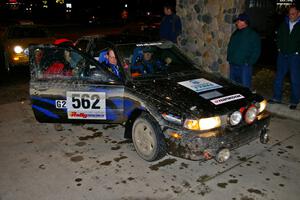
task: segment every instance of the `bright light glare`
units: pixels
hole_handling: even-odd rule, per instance
[[[23,52],[23,48],[20,46],[15,46],[14,48],[14,52],[18,54],[22,52]]]
[[[207,130],[221,126],[221,121],[219,117],[212,117],[208,118],[204,118],[199,120],[200,130]]]
[[[264,100],[260,102],[259,105],[260,105],[259,108],[259,113],[260,113],[265,110],[265,109],[267,105],[267,100]]]
[[[198,120],[186,119],[184,125],[185,128],[192,130],[199,130],[200,126],[199,128],[199,122]]]
[[[219,127],[221,126],[221,121],[220,117],[212,117],[208,118],[205,118],[198,120],[187,119],[185,120],[184,127],[191,130],[207,130]]]

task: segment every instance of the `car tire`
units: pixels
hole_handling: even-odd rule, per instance
[[[142,113],[135,121],[133,124],[132,131],[132,138],[134,146],[137,152],[140,157],[147,161],[154,161],[159,159],[165,156],[166,152],[166,147],[164,139],[160,128],[158,124],[152,116],[147,113]]]

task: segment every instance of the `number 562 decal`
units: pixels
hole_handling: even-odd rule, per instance
[[[73,119],[106,119],[106,96],[104,92],[76,92],[70,91],[66,93],[67,97],[67,104],[68,118]]]

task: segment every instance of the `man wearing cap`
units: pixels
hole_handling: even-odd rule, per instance
[[[166,3],[164,6],[164,13],[165,15],[162,20],[160,24],[160,39],[162,40],[166,40],[171,41],[175,43],[177,43],[177,39],[179,35],[180,35],[182,31],[182,27],[181,20],[179,16],[175,14],[175,10],[173,5]]]
[[[285,76],[289,72],[291,83],[291,91],[290,104],[289,108],[293,110],[296,109],[298,103],[300,98],[300,13],[296,6],[290,6],[288,15],[285,20],[280,26],[278,31],[277,40],[278,52],[276,77],[274,83],[274,95],[270,103],[280,103],[282,99],[282,86]]]
[[[259,35],[255,31],[249,27],[249,17],[246,13],[242,13],[236,18],[235,23],[237,28],[231,36],[227,51],[227,59],[230,65],[230,79],[236,82],[241,84],[246,87],[251,88],[252,74],[252,68],[253,64],[255,64],[258,59],[260,55],[261,49],[261,44]]]

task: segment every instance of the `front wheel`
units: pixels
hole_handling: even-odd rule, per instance
[[[153,118],[152,116],[146,113],[142,113],[141,116],[136,119],[133,125],[132,130],[132,137],[134,146],[137,152],[140,157],[147,161],[154,161],[159,159],[163,157],[166,153],[166,149],[164,140],[162,134],[161,130],[158,124]]]

